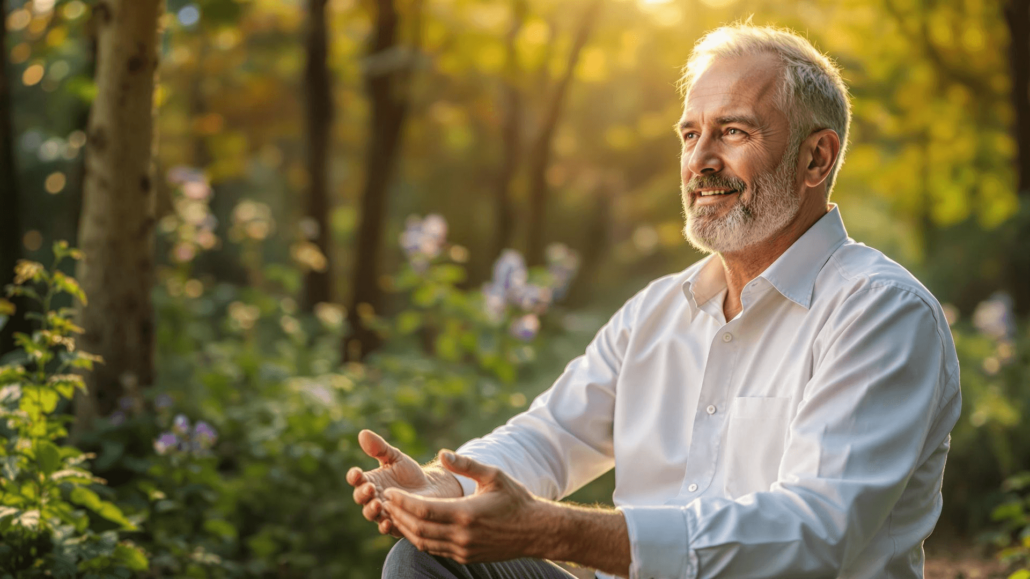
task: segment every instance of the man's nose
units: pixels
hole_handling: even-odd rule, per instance
[[[718,150],[718,144],[710,134],[702,134],[692,151],[688,152],[689,156],[687,160],[687,169],[695,175],[699,175],[719,172],[723,169],[723,165],[721,157]]]

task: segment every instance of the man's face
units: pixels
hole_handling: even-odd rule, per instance
[[[697,79],[686,97],[684,113],[679,126],[683,145],[681,159],[682,199],[686,218],[685,235],[699,249],[711,252],[735,252],[765,241],[782,230],[797,216],[801,203],[801,194],[797,182],[798,142],[791,143],[788,118],[775,104],[782,64],[772,53],[749,57],[716,59]]]

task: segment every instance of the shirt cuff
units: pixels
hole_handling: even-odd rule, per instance
[[[631,549],[630,579],[694,579],[697,574],[696,558],[689,551],[688,529],[685,514],[681,506],[623,506],[618,508],[623,514],[626,521]]]

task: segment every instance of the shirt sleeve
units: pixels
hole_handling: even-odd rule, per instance
[[[814,369],[789,430],[777,480],[769,490],[736,498],[702,497],[683,507],[623,507],[632,546],[631,578],[790,577],[836,577],[863,551],[886,521],[916,469],[946,442],[959,413],[958,365],[948,329],[933,308],[919,296],[901,288],[886,286],[869,288],[848,298],[829,319],[813,345]]]
[[[625,304],[595,336],[582,355],[573,360],[550,388],[535,399],[528,410],[518,415],[485,437],[471,440],[458,449],[458,453],[499,468],[523,484],[535,495],[554,500],[564,497],[613,467],[613,424],[616,383],[631,332],[631,318],[636,298]],[[466,496],[474,493],[477,484],[469,478],[457,476]]]

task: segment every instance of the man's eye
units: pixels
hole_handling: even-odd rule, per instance
[[[684,140],[689,140],[694,139],[697,137],[697,133],[694,132],[684,133]]]
[[[727,134],[732,135],[742,135],[743,133],[744,132],[736,128],[730,128],[727,130]]]

